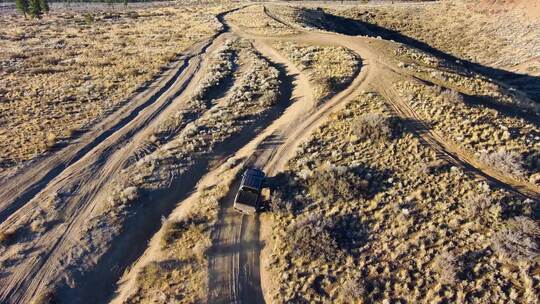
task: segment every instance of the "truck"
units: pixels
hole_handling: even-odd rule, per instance
[[[254,215],[258,211],[260,202],[261,191],[263,187],[265,176],[265,174],[262,170],[254,168],[248,168],[243,174],[239,188],[234,201],[233,207],[235,210],[248,215]]]

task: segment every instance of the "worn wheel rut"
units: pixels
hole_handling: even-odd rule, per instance
[[[129,234],[120,240],[126,244],[137,240],[136,250],[130,253],[119,247],[111,248],[113,240],[104,235],[104,248],[79,248],[78,238],[83,234],[80,230],[83,225],[95,212],[96,202],[106,199],[103,189],[134,155],[139,158],[145,153],[141,146],[157,125],[166,117],[182,106],[183,97],[189,95],[200,79],[208,55],[230,37],[241,37],[251,40],[256,50],[279,70],[282,83],[280,106],[256,123],[252,129],[219,146],[214,153],[206,157],[247,159],[245,165],[260,167],[271,177],[285,169],[287,161],[294,156],[296,148],[334,112],[339,110],[369,87],[380,92],[399,117],[423,121],[407,102],[402,100],[392,87],[394,81],[411,78],[394,70],[370,43],[372,38],[350,36],[326,32],[308,31],[287,23],[265,8],[264,12],[271,18],[286,26],[293,27],[300,33],[282,37],[261,37],[249,34],[223,20],[227,12],[216,16],[223,25],[222,31],[210,39],[194,46],[181,62],[157,84],[138,96],[137,102],[113,115],[92,132],[85,135],[69,149],[65,149],[37,161],[10,177],[0,181],[0,228],[13,227],[40,212],[41,208],[53,195],[69,195],[69,204],[62,207],[63,222],[32,241],[36,252],[28,252],[25,260],[13,272],[0,275],[0,303],[28,303],[47,287],[48,283],[64,279],[73,285],[68,294],[75,304],[108,300],[120,275],[141,256],[151,235],[159,228],[159,218],[181,202],[204,175],[211,176],[208,159],[200,160],[192,169],[194,176],[174,193],[162,193],[168,197],[145,217],[141,215],[132,219],[132,224],[140,224],[143,232]],[[209,253],[209,303],[264,303],[269,283],[260,255],[265,245],[261,240],[261,218],[241,215],[231,209],[238,184],[237,180],[223,202],[213,236],[213,245]],[[307,76],[291,62],[270,46],[272,41],[287,41],[342,46],[356,53],[361,59],[359,73],[346,88],[321,105],[316,105],[312,98],[313,89]],[[421,140],[453,163],[507,190],[535,199],[540,197],[537,187],[508,176],[477,161],[471,152],[447,140],[424,124],[425,132],[415,133]],[[72,255],[85,256],[85,267],[74,270]],[[93,284],[100,285],[104,290],[93,295]],[[80,275],[70,276],[62,272],[67,269]],[[125,261],[118,262],[123,256],[129,256]],[[125,297],[127,292],[122,292],[120,297]],[[111,270],[117,262],[117,269]]]

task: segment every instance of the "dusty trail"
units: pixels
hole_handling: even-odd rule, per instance
[[[132,120],[118,122],[110,132],[114,132],[105,138],[98,137],[101,141],[87,153],[79,158],[64,158],[64,161],[72,164],[53,177],[50,172],[44,176],[47,181],[39,180],[33,186],[31,178],[26,180],[30,185],[31,191],[21,197],[24,204],[19,204],[16,193],[10,191],[1,193],[7,200],[2,202],[8,212],[4,216],[11,215],[1,223],[0,227],[17,227],[17,223],[24,220],[30,215],[39,213],[43,205],[55,195],[70,195],[69,203],[62,206],[62,215],[64,224],[54,226],[42,236],[33,241],[33,248],[40,248],[37,252],[30,254],[8,275],[0,279],[3,287],[0,291],[0,302],[17,303],[28,302],[42,291],[51,279],[63,276],[62,270],[72,259],[83,258],[85,265],[97,263],[90,258],[84,257],[84,253],[93,249],[87,248],[78,248],[78,241],[82,233],[81,229],[92,217],[99,201],[105,201],[105,194],[101,191],[122,167],[135,150],[153,131],[160,121],[175,112],[198,83],[201,76],[199,72],[204,65],[203,55],[214,50],[227,38],[227,34],[221,34],[194,47],[193,54],[186,62],[185,67],[180,71],[174,81],[153,103],[142,110],[138,110]],[[13,184],[22,183],[20,188],[24,189],[24,181],[12,179]],[[25,197],[40,189],[44,188],[27,201]],[[61,160],[51,159],[53,166]],[[28,176],[32,172],[21,175],[23,179]],[[108,235],[102,236],[106,244]],[[99,252],[106,248],[94,248]],[[56,173],[57,168],[53,168],[51,172]],[[9,204],[9,198],[16,199]]]
[[[293,82],[291,104],[285,113],[248,145],[238,152],[235,157],[248,159],[247,166],[255,166],[264,170],[269,178],[285,168],[286,161],[292,157],[297,146],[327,119],[328,115],[344,106],[364,88],[370,76],[370,67],[365,61],[372,56],[360,43],[357,48],[362,60],[361,71],[349,87],[321,106],[316,107],[311,95],[312,89],[307,78],[288,60],[267,44],[269,40],[288,39],[307,41],[315,40],[320,44],[335,44],[333,36],[307,33],[293,37],[281,38],[264,38],[248,35],[233,26],[233,31],[240,36],[254,40],[254,44],[260,53],[275,64],[283,66],[287,74],[297,78]],[[209,255],[209,303],[264,303],[263,288],[268,285],[267,279],[260,266],[261,262],[259,257],[263,245],[260,240],[260,222],[258,217],[240,215],[232,209],[232,204],[238,184],[234,184],[224,202],[214,236],[214,244]]]
[[[245,156],[250,155],[250,164],[263,169],[270,177],[284,169],[285,164],[293,155],[296,147],[310,135],[312,131],[325,121],[327,114],[337,110],[359,94],[362,88],[372,83],[378,89],[401,117],[419,119],[415,112],[392,91],[392,80],[391,75],[396,74],[396,70],[385,62],[380,56],[376,55],[376,48],[370,45],[370,39],[331,33],[301,31],[299,35],[291,35],[284,37],[259,37],[243,33],[237,28],[233,27],[234,31],[245,38],[254,39],[254,43],[261,53],[274,62],[285,66],[288,74],[297,73],[294,66],[274,50],[268,46],[267,42],[277,40],[310,43],[321,45],[338,45],[351,49],[363,59],[362,71],[347,89],[338,94],[320,108],[301,111],[291,111],[292,115],[286,117],[287,113],[267,130],[260,135],[265,139],[258,141],[259,145],[255,149],[251,148],[238,153]],[[259,239],[260,227],[258,216],[250,217],[238,214],[232,210],[232,202],[238,185],[236,184],[226,198],[214,236],[215,245],[210,256],[210,285],[209,298],[211,303],[261,303],[260,290],[266,290],[270,284],[265,270],[260,268],[259,254],[263,245]],[[436,133],[430,132],[417,134],[427,144],[456,164],[491,181],[499,186],[528,197],[538,199],[538,192],[527,184],[513,179],[482,164],[475,160],[471,152],[465,151],[457,145],[450,143]],[[310,94],[311,89],[308,83],[302,86],[294,85],[293,96],[305,96]],[[291,26],[272,14],[270,17],[287,26]],[[262,288],[257,286],[262,276]],[[258,270],[262,275],[251,275]],[[306,105],[314,102],[302,101]],[[412,78],[407,75],[398,75],[402,77]],[[268,143],[268,139],[278,139]]]
[[[265,121],[258,122],[260,126],[267,126],[263,130],[255,129],[223,145],[216,154],[224,158],[231,155],[238,159],[248,159],[247,164],[261,168],[271,177],[283,170],[299,145],[334,112],[339,110],[371,85],[381,93],[399,116],[422,121],[412,108],[392,89],[393,81],[411,77],[399,73],[388,65],[371,44],[373,38],[355,37],[332,33],[300,30],[300,34],[284,37],[260,37],[246,34],[240,29],[223,21],[224,13],[217,17],[224,25],[223,32],[193,47],[184,60],[155,86],[139,95],[139,102],[115,114],[101,124],[101,128],[82,137],[72,149],[64,149],[25,168],[18,174],[0,181],[0,228],[11,227],[41,213],[41,206],[57,194],[69,196],[69,203],[61,206],[63,224],[55,226],[31,243],[36,252],[29,252],[23,261],[8,273],[0,273],[0,303],[27,303],[45,289],[47,283],[64,277],[63,270],[76,266],[69,263],[84,256],[83,265],[75,271],[84,272],[91,268],[95,275],[86,280],[87,286],[75,286],[74,302],[91,302],[93,298],[85,298],[92,289],[89,285],[103,277],[104,284],[114,283],[127,264],[119,264],[119,269],[112,271],[108,268],[122,257],[120,249],[105,262],[95,259],[109,248],[81,248],[79,240],[85,236],[81,228],[86,226],[99,207],[97,202],[106,200],[104,188],[163,119],[183,106],[183,101],[195,88],[202,76],[206,62],[205,58],[229,37],[238,36],[252,40],[256,49],[280,70],[283,84],[280,104],[285,105],[287,109],[279,109]],[[268,276],[261,264],[261,223],[259,217],[242,216],[231,209],[237,187],[235,183],[224,201],[214,235],[214,244],[209,254],[209,303],[265,303],[264,292],[269,287]],[[276,40],[342,46],[354,51],[362,59],[360,72],[348,87],[317,107],[311,95],[313,90],[307,77],[291,62],[271,47],[269,43]],[[418,132],[418,136],[427,144],[456,164],[495,183],[499,186],[535,199],[539,199],[539,191],[531,185],[511,178],[476,161],[472,153],[446,140],[426,126],[427,132]],[[208,169],[202,160],[193,170],[199,170],[191,182],[195,183]],[[115,231],[101,236],[104,244],[110,244]],[[138,268],[136,264],[126,280],[132,282]],[[121,302],[129,292],[123,289],[115,302]],[[290,25],[264,10],[270,17],[286,26]],[[82,277],[73,278],[67,275],[65,280],[85,282]],[[191,188],[187,187],[177,190],[186,195]],[[206,179],[213,178],[213,172],[207,172]],[[145,221],[144,217],[136,217],[133,221]]]

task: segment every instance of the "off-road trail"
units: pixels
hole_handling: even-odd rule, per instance
[[[0,272],[0,303],[28,303],[62,280],[71,288],[60,294],[72,303],[123,302],[129,295],[137,274],[143,265],[157,255],[159,242],[150,239],[159,228],[162,215],[167,217],[176,206],[188,206],[189,197],[196,185],[216,178],[207,159],[214,157],[221,161],[231,157],[244,160],[244,166],[260,167],[270,178],[286,169],[287,161],[293,157],[298,146],[304,141],[335,112],[340,110],[364,91],[373,90],[380,92],[399,117],[423,121],[421,117],[391,89],[394,82],[413,77],[400,72],[379,51],[374,38],[347,35],[306,29],[283,21],[276,13],[265,9],[266,16],[286,26],[294,28],[297,34],[273,37],[250,34],[243,28],[225,21],[226,12],[216,16],[223,24],[223,30],[214,36],[193,46],[171,69],[124,108],[120,109],[82,137],[69,148],[58,151],[25,167],[0,182],[0,228],[8,229],[39,215],[51,200],[60,198],[58,223],[31,241],[31,248],[16,265]],[[88,237],[83,229],[95,213],[100,201],[107,201],[106,187],[141,148],[160,123],[183,107],[201,80],[208,65],[209,56],[228,40],[236,38],[246,39],[252,43],[256,51],[280,71],[281,91],[277,107],[241,135],[222,144],[204,160],[197,160],[187,177],[175,182],[179,185],[175,194],[158,199],[155,209],[147,208],[145,216],[134,216],[129,223],[133,226],[122,232],[120,240],[115,239],[120,232],[103,230],[98,236],[101,246],[87,248],[81,240]],[[233,211],[232,205],[238,186],[237,180],[221,203],[218,222],[212,234],[213,244],[207,255],[209,260],[209,278],[208,303],[258,303],[271,302],[264,291],[270,284],[260,255],[267,241],[261,238],[261,225],[268,225],[257,216],[246,216]],[[274,41],[291,41],[320,45],[343,46],[358,55],[360,69],[348,86],[321,104],[315,104],[312,95],[314,91],[309,76],[272,46]],[[415,133],[427,145],[447,156],[450,161],[498,186],[537,200],[540,192],[536,186],[510,177],[478,162],[472,153],[424,126],[427,131]]]
[[[182,60],[170,75],[166,75],[146,92],[136,97],[132,106],[111,117],[96,129],[108,127],[105,131],[95,131],[82,138],[73,148],[65,149],[54,155],[27,167],[15,176],[3,179],[1,183],[5,191],[1,191],[0,227],[16,227],[18,222],[34,214],[39,214],[44,205],[56,197],[69,194],[69,202],[61,206],[63,224],[56,226],[35,241],[34,245],[40,251],[28,255],[7,278],[2,278],[1,302],[23,303],[28,302],[42,291],[50,280],[63,276],[64,265],[69,265],[72,259],[92,249],[88,248],[77,248],[77,242],[81,237],[81,225],[89,220],[97,206],[96,201],[104,199],[103,189],[111,179],[126,163],[136,150],[152,133],[161,121],[182,108],[183,102],[195,88],[202,76],[200,72],[205,66],[205,54],[211,52],[224,43],[228,34],[223,32],[194,46]],[[93,258],[85,257],[90,261],[78,263],[93,263]]]

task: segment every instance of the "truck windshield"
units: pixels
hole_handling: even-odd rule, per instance
[[[238,192],[235,203],[237,204],[250,206],[255,207],[256,207],[258,199],[259,194],[255,191],[252,189],[247,188],[243,188]]]
[[[257,190],[247,187],[242,187],[242,191],[248,192],[253,194],[257,194],[258,196],[259,192]]]

